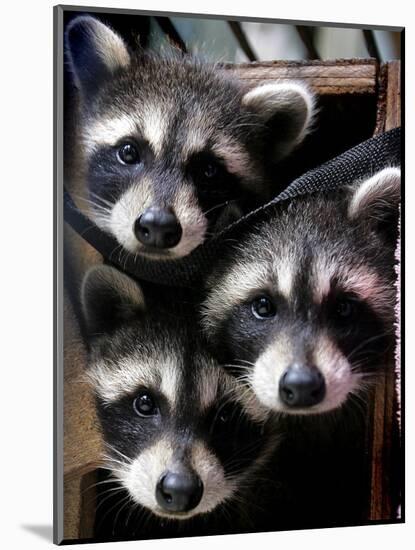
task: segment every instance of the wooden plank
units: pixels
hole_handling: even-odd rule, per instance
[[[79,530],[81,517],[81,478],[79,477],[76,479],[68,480],[64,479],[63,517],[64,525],[64,529],[63,533],[64,539],[79,539]]]
[[[320,95],[331,94],[335,95],[344,94],[375,94],[377,90],[377,74],[378,66],[375,60],[369,59],[367,60],[314,61],[302,62],[283,61],[255,63],[236,65],[225,64],[224,68],[234,73],[237,77],[246,82],[250,87],[273,80],[299,79],[305,82]]]
[[[95,470],[86,475],[71,479],[65,479],[64,486],[64,539],[69,540],[88,538],[92,538],[95,518],[96,498],[97,491],[96,486],[97,477]]]
[[[401,91],[400,87],[401,75],[400,61],[392,61],[388,63],[388,78],[386,112],[385,131],[386,130],[401,126]]]
[[[393,422],[394,384],[393,355],[386,366],[386,371],[377,382],[374,399],[372,443],[372,464],[371,485],[370,520],[385,520],[392,519],[391,499],[389,474],[391,466],[391,451]]]
[[[80,510],[79,533],[79,538],[82,539],[92,538],[94,535],[94,529],[97,501],[97,471],[92,471],[88,474],[83,476],[81,482],[80,487],[81,491],[80,496]]]
[[[94,485],[96,478],[95,470],[101,465],[102,442],[95,411],[94,398],[85,377],[87,362],[87,357],[84,343],[82,339],[74,309],[66,291],[64,298],[64,497],[64,539],[92,538],[95,515],[96,497],[96,489]]]
[[[85,378],[87,360],[86,349],[79,330],[78,322],[68,295],[65,295],[64,306],[64,468],[65,482],[74,479],[94,469],[100,464],[102,448],[102,440],[98,426],[99,424],[96,415],[94,399],[91,389]]]
[[[382,64],[379,69],[378,82],[377,107],[376,120],[376,124],[374,134],[375,135],[385,132],[386,110],[387,83],[388,81],[388,68],[387,64]]]
[[[396,427],[395,410],[396,395],[395,390],[395,381],[394,356],[392,352],[386,364],[385,371],[378,381],[375,390],[373,409],[371,440],[371,453],[372,461],[370,506],[369,519],[374,520],[386,520],[394,518],[396,511],[392,509],[393,495],[397,489],[391,485],[391,480],[393,453],[393,431]],[[392,61],[382,66],[380,73],[380,85],[378,107],[378,118],[376,128],[376,134],[400,126],[401,122],[400,77],[400,61]]]

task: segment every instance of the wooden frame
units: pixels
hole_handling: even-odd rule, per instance
[[[393,510],[396,487],[393,487],[393,478],[390,474],[393,468],[399,468],[398,464],[392,462],[396,460],[396,441],[400,438],[397,433],[396,412],[397,405],[396,400],[395,381],[396,373],[394,368],[387,368],[376,386],[373,409],[372,430],[370,430],[372,446],[371,451],[371,485],[370,520],[382,520],[389,519],[397,510]],[[401,77],[400,73],[401,67],[399,61],[393,61],[381,65],[379,76],[379,91],[377,121],[375,133],[381,133],[401,125]],[[394,355],[388,359],[388,367],[394,360]]]

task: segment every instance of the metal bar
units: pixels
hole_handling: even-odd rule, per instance
[[[187,53],[187,49],[184,42],[171,21],[169,17],[155,17],[156,22],[157,22],[161,29],[172,43],[179,48],[182,52]]]
[[[363,29],[363,33],[365,41],[366,46],[370,57],[374,58],[380,61],[380,53],[378,47],[374,38],[374,35],[372,30],[367,30]]]
[[[320,59],[320,56],[314,44],[314,37],[313,28],[308,26],[296,26],[296,29],[306,49],[307,53],[308,59]]]
[[[229,25],[241,48],[251,62],[257,61],[257,57],[252,48],[240,23],[241,22],[235,21],[228,21]]]

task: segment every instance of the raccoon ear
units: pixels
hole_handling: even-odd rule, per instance
[[[145,310],[145,303],[142,291],[138,284],[129,277],[114,268],[107,266],[98,266],[90,269],[85,276],[82,284],[81,295],[82,308],[88,332],[91,335],[110,331],[122,322],[130,320]]]
[[[395,232],[399,215],[399,206],[401,198],[401,170],[397,167],[388,167],[378,172],[368,179],[351,187],[351,196],[349,200],[348,213],[349,218],[353,220],[360,220],[365,219],[375,224],[377,229],[388,233]]]
[[[352,219],[364,216],[376,217],[378,219],[392,211],[398,211],[401,194],[401,170],[397,167],[388,167],[378,172],[368,179],[353,186],[348,209],[348,216]]]
[[[66,31],[66,41],[68,56],[75,78],[76,85],[86,93],[94,93],[105,80],[112,76],[115,71],[130,64],[130,57],[126,46],[121,37],[104,24],[91,16],[78,16],[70,23]]]
[[[272,134],[273,149],[272,154],[275,161],[282,159],[290,153],[305,137],[310,129],[315,111],[315,97],[305,85],[293,82],[288,83],[272,83],[260,85],[249,91],[243,96],[242,103],[248,110],[257,114],[269,128]]]

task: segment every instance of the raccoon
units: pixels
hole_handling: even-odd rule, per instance
[[[127,276],[108,266],[98,266],[89,271],[85,277],[82,289],[82,302],[90,345],[88,378],[96,395],[97,410],[107,451],[106,464],[135,507],[152,512],[150,517],[185,522],[196,517],[209,518],[215,511],[226,509],[228,515],[237,508],[248,488],[258,481],[256,475],[262,471],[276,448],[278,440],[277,427],[269,422],[269,412],[254,405],[256,399],[238,386],[237,380],[226,372],[205,349],[192,317],[181,315],[180,319],[167,312],[154,311],[138,285]]]
[[[367,179],[335,191],[310,194],[277,205],[271,219],[258,225],[238,245],[230,257],[211,274],[207,284],[207,296],[202,308],[203,326],[216,351],[221,350],[224,362],[252,388],[261,404],[274,411],[292,414],[313,414],[337,410],[350,400],[349,396],[361,393],[375,380],[377,370],[384,362],[386,353],[393,343],[395,294],[394,251],[400,196],[400,169],[390,166]]]
[[[121,37],[103,23],[89,16],[79,16],[69,24],[66,33],[66,52],[73,80],[78,92],[78,113],[69,113],[76,118],[74,135],[67,137],[68,182],[81,196],[81,204],[88,205],[89,214],[100,228],[113,236],[125,250],[152,259],[176,259],[187,255],[225,225],[270,196],[275,188],[275,163],[286,156],[303,140],[310,128],[315,111],[313,94],[301,82],[274,82],[246,89],[241,82],[216,65],[211,65],[173,51],[163,55],[142,51],[130,52]]]

